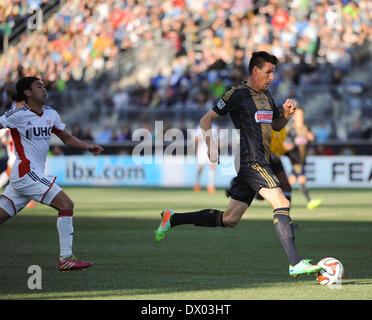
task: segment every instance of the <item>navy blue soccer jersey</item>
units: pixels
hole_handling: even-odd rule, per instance
[[[228,90],[212,109],[221,116],[223,116],[229,113],[236,129],[240,129],[240,165],[243,166],[253,162],[269,164],[272,127],[272,120],[278,118],[281,113],[280,109],[275,103],[268,90],[260,92],[256,91],[243,82],[243,83]]]

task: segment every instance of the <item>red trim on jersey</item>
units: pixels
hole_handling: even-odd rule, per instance
[[[8,128],[8,131],[7,131],[9,135],[9,148],[11,152],[14,152],[14,144],[13,139],[11,133],[11,132]]]
[[[2,194],[1,196],[2,196],[11,202],[12,205],[14,210],[15,216],[17,213],[14,203],[11,199],[6,196]]]
[[[13,152],[14,152],[14,145],[12,137],[10,135],[10,140],[9,145],[10,143],[10,151]]]
[[[40,201],[42,203],[43,200],[48,191],[50,190],[54,183],[56,179],[56,177],[54,177],[54,179],[52,183],[48,189],[47,190],[42,197]]]
[[[35,114],[40,117],[42,117],[44,110],[43,108],[43,110],[41,114],[40,114],[33,110],[27,105],[25,105],[29,110]]]
[[[19,175],[19,177],[22,177],[29,172],[30,172],[30,160],[26,158],[24,151],[23,145],[22,144],[20,135],[17,129],[18,128],[10,128],[13,139],[18,156],[21,161],[21,162],[18,167]]]
[[[60,133],[64,130],[57,129],[57,128],[53,126],[51,132],[55,134]]]

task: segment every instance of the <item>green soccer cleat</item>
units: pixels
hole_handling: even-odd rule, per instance
[[[175,213],[173,211],[169,209],[165,209],[161,214],[162,219],[160,224],[157,230],[155,230],[155,242],[159,243],[160,241],[164,239],[165,235],[171,228],[170,220],[171,216]]]
[[[307,207],[307,209],[312,210],[317,207],[321,205],[322,201],[322,199],[313,199],[315,200],[310,200],[312,201],[308,202]]]
[[[307,274],[316,273],[322,269],[322,267],[318,265],[313,265],[309,262],[312,260],[308,259],[304,259],[302,260],[294,266],[290,265],[289,268],[289,275],[293,277],[297,277],[302,274]]]

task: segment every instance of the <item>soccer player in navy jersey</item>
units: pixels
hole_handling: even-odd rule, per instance
[[[311,264],[309,259],[302,259],[297,250],[294,242],[295,238],[292,220],[289,215],[290,202],[283,194],[278,179],[273,173],[269,163],[271,138],[272,130],[279,131],[285,126],[295,111],[297,102],[288,98],[280,108],[275,103],[267,88],[273,80],[276,65],[278,61],[276,57],[263,51],[253,53],[249,66],[250,75],[247,81],[228,90],[212,109],[201,118],[200,123],[208,148],[208,155],[211,162],[219,163],[218,149],[209,133],[214,120],[229,113],[236,129],[240,129],[240,168],[228,191],[231,199],[225,211],[213,209],[207,209],[195,212],[177,213],[170,209],[165,209],[162,213],[161,223],[155,233],[155,241],[160,242],[168,231],[181,224],[193,224],[197,226],[216,227],[232,227],[236,226],[258,192],[273,207],[274,223],[274,228],[283,246],[289,261],[289,275],[295,277],[304,274],[315,273],[320,270],[320,266]]]

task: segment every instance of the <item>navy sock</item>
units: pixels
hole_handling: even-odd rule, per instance
[[[311,200],[308,189],[307,189],[306,185],[302,184],[300,184],[300,188],[303,194],[304,194],[307,201],[308,202],[312,201]]]
[[[279,208],[274,210],[274,228],[278,237],[280,240],[287,255],[290,264],[295,265],[302,260],[297,251],[294,243],[295,237],[293,229],[293,224],[291,219],[289,216],[289,208]]]
[[[193,224],[197,226],[214,227],[219,226],[223,227],[223,223],[222,218],[223,212],[219,210],[211,209],[205,209],[198,211],[194,212],[178,213],[174,213],[171,218],[170,222],[172,227],[179,225],[186,224]]]

